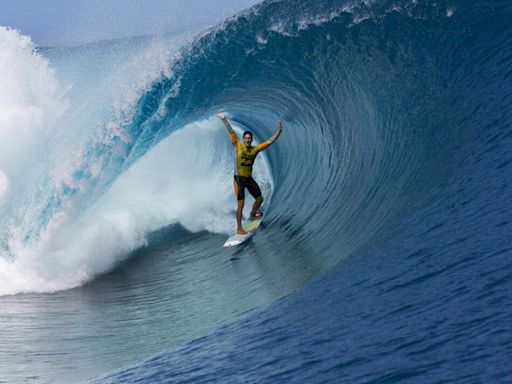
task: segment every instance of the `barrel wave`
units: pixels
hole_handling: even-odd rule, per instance
[[[512,379],[507,357],[512,351],[510,328],[512,257],[511,225],[512,107],[511,5],[506,2],[296,1],[266,1],[197,36],[184,35],[100,43],[74,48],[40,50],[37,55],[18,59],[37,67],[49,86],[37,105],[50,117],[26,121],[27,130],[5,147],[23,161],[0,155],[1,260],[0,319],[12,325],[11,336],[0,330],[0,337],[14,353],[0,353],[0,366],[10,381],[35,377],[38,382],[67,382],[69,366],[79,379],[100,382],[355,382],[375,383],[422,382],[505,382]],[[235,229],[230,141],[216,113],[225,112],[239,132],[250,129],[258,142],[271,136],[279,119],[285,123],[282,137],[258,158],[255,175],[265,195],[263,228],[247,245],[234,249],[221,248],[226,236]],[[14,46],[9,52],[23,52],[20,35],[0,30]],[[22,355],[18,346],[27,339],[30,354]],[[31,354],[49,357],[34,363]],[[34,157],[42,165],[31,166]]]

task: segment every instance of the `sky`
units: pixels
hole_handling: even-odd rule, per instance
[[[33,42],[39,46],[69,46],[88,42],[133,36],[161,34],[162,33],[205,28],[215,24],[261,1],[262,0],[0,0],[0,25],[18,29],[22,34],[31,36]]]

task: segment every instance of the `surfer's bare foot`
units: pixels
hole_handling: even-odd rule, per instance
[[[244,235],[248,233],[241,228],[240,227],[237,231],[237,234]]]
[[[263,217],[263,213],[260,211],[256,211],[258,212],[251,212],[250,216],[250,220],[254,220],[259,219]]]

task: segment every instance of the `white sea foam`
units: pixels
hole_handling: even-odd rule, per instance
[[[259,44],[263,45],[267,44],[268,40],[260,34],[257,34],[256,36],[256,40],[258,43]]]
[[[16,30],[0,26],[0,169],[11,178],[16,178],[18,172],[24,171],[23,167],[27,165],[27,156],[34,156],[37,149],[48,135],[53,124],[67,108],[67,103],[63,97],[63,90],[56,79],[54,71],[49,65],[47,60],[35,52],[33,43],[29,37],[23,36]]]

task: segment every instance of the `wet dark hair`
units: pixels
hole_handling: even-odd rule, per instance
[[[245,137],[246,134],[249,134],[251,136],[251,140],[253,137],[253,133],[250,131],[246,131],[244,132],[242,137]]]

